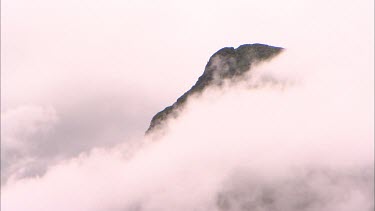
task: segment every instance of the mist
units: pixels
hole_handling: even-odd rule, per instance
[[[165,1],[154,3],[142,1],[77,3],[67,1],[63,3],[40,1],[37,5],[18,0],[3,2],[2,86],[1,210],[69,210],[76,211],[115,210],[138,211],[159,210],[260,210],[374,210],[374,126],[373,1],[290,1],[288,5],[274,1],[254,2],[192,2],[182,5]],[[201,95],[192,97],[176,119],[170,119],[161,134],[143,135],[153,115],[169,105],[194,84],[211,54],[223,47],[255,42],[284,47],[286,51],[269,62],[259,64],[241,81],[207,89]]]

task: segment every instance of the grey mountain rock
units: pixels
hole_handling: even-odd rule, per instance
[[[283,48],[260,44],[246,44],[240,46],[236,49],[232,47],[223,48],[212,55],[207,64],[203,73],[193,87],[178,98],[176,102],[156,114],[152,119],[149,127],[145,133],[148,134],[159,129],[163,128],[166,120],[171,117],[174,118],[178,116],[178,110],[182,109],[186,103],[187,99],[192,95],[201,93],[206,88],[212,85],[216,85],[220,86],[225,80],[233,80],[245,75],[249,70],[250,72],[252,66],[258,62],[270,60],[284,49]]]

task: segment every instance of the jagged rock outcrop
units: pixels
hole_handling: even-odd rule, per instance
[[[246,44],[240,46],[236,49],[232,47],[223,48],[216,52],[209,60],[202,75],[191,89],[178,98],[176,102],[170,106],[159,112],[152,118],[150,125],[146,133],[147,135],[151,132],[162,128],[166,120],[171,117],[177,117],[177,111],[183,108],[189,96],[202,92],[207,87],[211,85],[221,85],[226,79],[232,80],[240,77],[250,70],[252,66],[258,62],[268,60],[279,54],[284,49],[279,47],[270,46],[262,44]]]

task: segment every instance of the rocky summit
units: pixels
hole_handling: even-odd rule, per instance
[[[283,48],[260,44],[246,44],[238,47],[239,48],[227,47],[221,49],[212,55],[207,64],[203,73],[193,87],[178,98],[176,102],[156,114],[152,119],[149,127],[146,132],[146,135],[154,131],[162,129],[167,119],[171,117],[175,118],[178,114],[178,110],[183,109],[184,106],[187,100],[191,95],[201,93],[207,86],[216,85],[220,86],[225,80],[233,80],[239,78],[252,69],[252,66],[259,62],[266,61],[279,54],[283,49]]]

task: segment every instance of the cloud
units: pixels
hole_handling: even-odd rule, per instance
[[[41,144],[40,139],[36,139],[32,142],[30,142],[32,136],[38,136],[43,137],[50,133],[59,120],[55,110],[51,107],[42,107],[29,105],[27,106],[21,106],[6,112],[2,112],[2,116],[1,120],[2,126],[2,137],[1,160],[1,171],[2,169],[1,177],[2,185],[11,174],[15,177],[28,173],[26,166],[30,165],[33,158],[30,154],[30,152],[38,148]],[[48,145],[52,143],[44,143]]]
[[[319,77],[311,77],[286,87],[252,80],[218,89],[214,87],[205,91],[202,96],[190,99],[187,109],[182,112],[179,118],[170,121],[168,132],[160,140],[136,140],[130,149],[126,143],[109,150],[98,149],[54,166],[42,177],[11,181],[3,188],[2,205],[3,210],[60,210],[160,210],[244,210],[248,209],[259,210],[287,209],[294,210],[330,210],[359,208],[363,210],[370,210],[373,206],[372,200],[373,170],[373,138],[371,112],[371,105],[364,104],[369,96],[336,95],[333,100],[331,94],[336,93],[336,89],[342,85],[341,80],[346,74],[332,74],[338,79],[322,90]],[[294,58],[293,53],[286,53],[278,59],[255,70],[257,74],[251,78],[257,78],[287,67]],[[285,80],[289,76],[281,71],[274,78]],[[317,74],[325,74],[328,69],[317,70]],[[353,93],[364,89],[362,87],[353,88]],[[356,98],[356,103],[343,103]],[[316,68],[310,67],[303,70],[308,72]],[[22,204],[13,202],[22,199]],[[252,88],[254,83],[258,84],[257,88]]]
[[[22,147],[22,145],[30,145],[30,143],[24,143],[25,139],[29,136],[36,133],[44,133],[51,129],[58,120],[57,114],[54,109],[50,107],[26,106],[22,106],[5,112],[2,119],[4,124],[3,131],[4,140],[6,140],[2,143],[11,148],[15,148]]]

